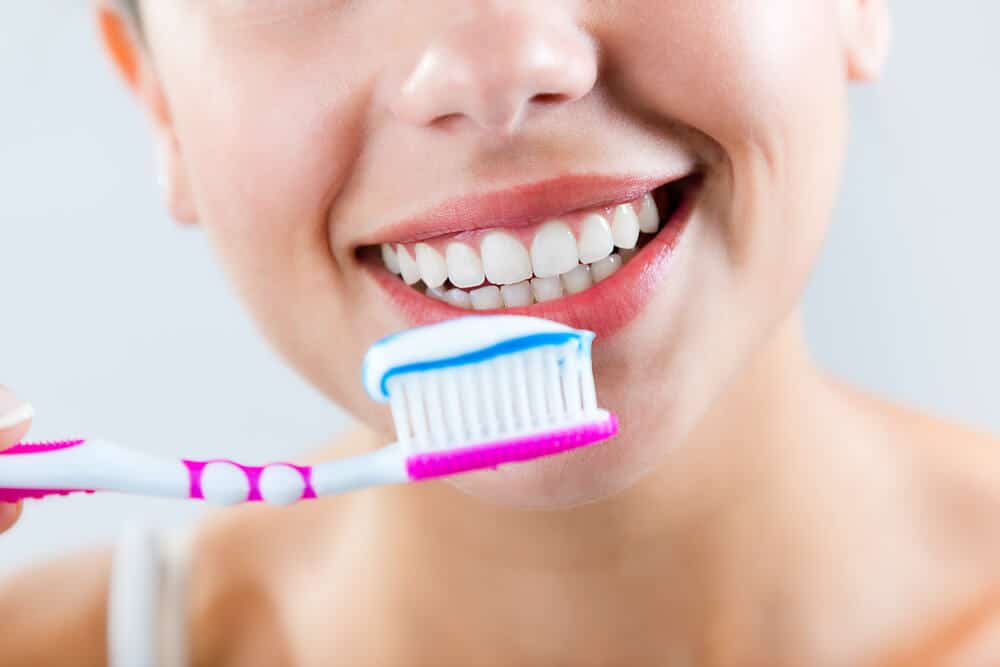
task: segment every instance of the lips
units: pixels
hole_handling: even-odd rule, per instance
[[[636,179],[588,181],[596,188],[576,193],[575,202],[598,202],[561,213],[550,210],[560,203],[558,194],[545,199],[536,185],[519,192],[528,196],[519,201],[517,191],[446,205],[418,222],[399,226],[386,232],[404,240],[365,246],[359,253],[363,263],[407,319],[418,325],[458,316],[471,309],[538,316],[593,330],[606,337],[636,317],[666,268],[689,217],[702,179],[695,174],[656,183]],[[440,219],[442,210],[465,211],[469,214],[464,227],[454,218]],[[573,192],[582,180],[573,178],[559,193]],[[496,216],[492,225],[487,222],[490,213]]]

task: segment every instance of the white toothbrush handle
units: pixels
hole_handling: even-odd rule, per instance
[[[0,500],[17,500],[17,496],[38,498],[48,495],[85,491],[106,490],[141,495],[187,498],[190,486],[188,473],[182,462],[164,460],[124,448],[102,440],[91,439],[56,443],[22,444],[0,453]]]
[[[92,439],[54,443],[22,444],[0,453],[0,502],[80,492],[108,491],[137,495],[195,499],[225,505],[262,501],[278,505],[286,505],[300,500],[335,494],[370,486],[410,481],[406,469],[406,459],[398,445],[393,445],[365,454],[312,467],[283,463],[274,463],[263,466],[247,466],[227,459],[171,461],[136,452],[106,441]]]
[[[353,457],[319,464],[312,468],[312,482],[316,495],[320,497],[342,493],[363,488],[388,484],[404,483],[411,480],[406,467],[406,457],[398,443],[394,443],[371,452]]]

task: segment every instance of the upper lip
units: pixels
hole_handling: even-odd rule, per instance
[[[379,232],[379,238],[371,243],[410,243],[456,233],[481,229],[527,226],[576,211],[605,206],[611,206],[632,201],[661,186],[690,175],[691,169],[685,171],[654,177],[590,174],[568,175],[521,185],[506,189],[448,199],[415,217],[389,225]]]

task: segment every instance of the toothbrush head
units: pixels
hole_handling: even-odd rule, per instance
[[[368,352],[362,380],[372,399],[390,403],[399,443],[406,455],[406,467],[411,480],[422,480],[533,460],[608,440],[618,432],[616,416],[598,407],[591,361],[591,346],[595,334],[537,318],[501,315],[464,317],[404,332],[380,341]]]

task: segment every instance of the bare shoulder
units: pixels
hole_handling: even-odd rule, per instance
[[[106,631],[106,615],[112,553],[108,549],[83,553],[67,558],[30,567],[16,575],[0,581],[0,616],[3,620],[3,631],[0,635],[0,663],[7,667],[39,667],[71,664],[85,666],[107,664]]]
[[[199,526],[193,540],[189,615],[193,665],[281,666],[295,664],[295,658],[286,641],[288,634],[288,600],[302,583],[302,572],[315,571],[322,564],[327,566],[337,539],[340,517],[351,509],[352,498],[346,496],[299,503],[290,507],[279,508],[262,505],[246,505],[216,512]],[[372,446],[371,435],[354,430],[304,461],[310,463],[349,456]]]
[[[992,434],[852,390],[849,397],[884,435],[894,459],[899,462],[900,482],[907,487],[914,515],[933,542],[953,550],[968,562],[981,564],[985,574],[992,573],[1000,581],[1000,483],[1000,437]]]
[[[855,561],[862,564],[864,586],[893,593],[883,602],[894,601],[865,624],[885,628],[874,641],[873,654],[879,658],[862,664],[881,667],[920,667],[1000,664],[1000,520],[1000,437],[892,402],[835,381],[833,387],[844,409],[834,413],[851,424],[845,429],[876,450],[860,463],[876,467],[876,473],[865,480],[865,493],[855,509],[875,516],[875,532],[865,533],[870,547]]]

